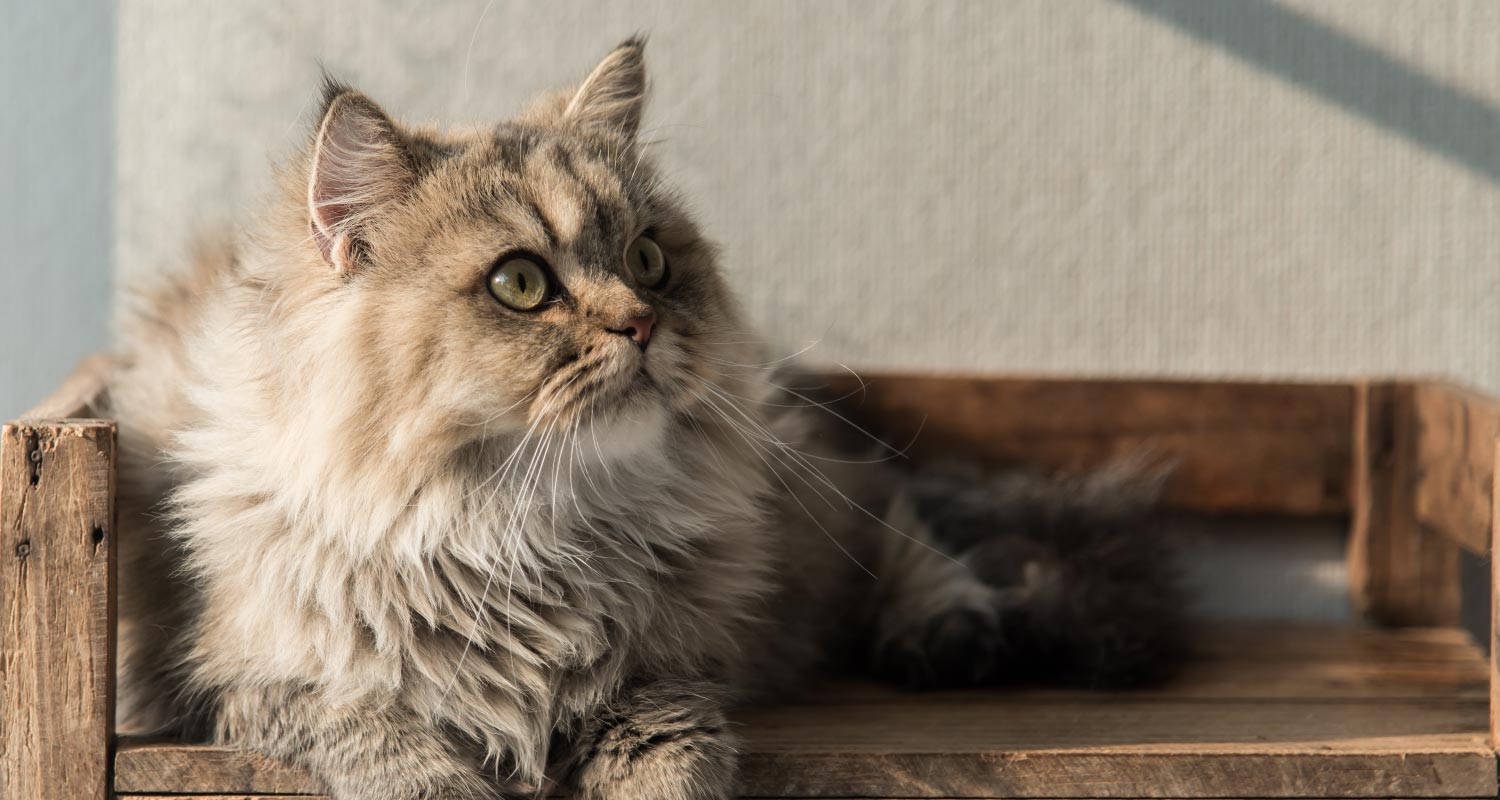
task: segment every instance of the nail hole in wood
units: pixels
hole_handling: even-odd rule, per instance
[[[25,439],[27,448],[28,471],[30,486],[35,487],[39,485],[42,455],[38,438],[34,432],[27,432]]]
[[[21,559],[25,559],[30,556],[31,546],[29,540],[22,540],[16,547],[15,552],[17,557]]]

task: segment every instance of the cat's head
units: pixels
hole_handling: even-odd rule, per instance
[[[305,307],[329,355],[360,376],[349,384],[378,396],[378,416],[429,415],[486,435],[594,427],[627,438],[660,429],[670,418],[696,407],[742,339],[733,302],[715,264],[715,252],[654,168],[638,138],[647,85],[642,42],[630,39],[608,55],[576,89],[543,99],[517,119],[486,128],[442,131],[399,124],[365,95],[330,81],[311,146],[293,180],[306,195],[279,224],[300,226],[282,247],[294,248],[319,301]]]

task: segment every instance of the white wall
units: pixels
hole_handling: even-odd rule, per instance
[[[410,119],[493,120],[512,112],[536,91],[579,78],[617,39],[648,30],[657,97],[648,122],[663,159],[699,204],[756,319],[791,348],[818,341],[811,358],[863,365],[1057,372],[1344,376],[1354,373],[1445,373],[1500,390],[1500,58],[1500,2],[1365,0],[1200,2],[1193,0],[722,2],[235,2],[126,0],[121,13],[118,249],[121,280],[172,261],[191,230],[227,220],[266,184],[269,160],[301,139],[321,61]]]
[[[43,396],[69,372],[76,358],[105,347],[111,278],[111,190],[113,186],[113,84],[114,6],[107,0],[52,2],[0,1],[0,288],[0,420],[15,416]]]

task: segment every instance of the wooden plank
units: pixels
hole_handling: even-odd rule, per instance
[[[1378,628],[1321,624],[1235,624],[1202,629],[1193,633],[1194,649],[1202,658],[1232,662],[1263,661],[1278,663],[1335,661],[1393,665],[1427,662],[1452,662],[1483,663],[1484,651],[1468,632],[1458,627],[1424,627]]]
[[[6,566],[0,573],[0,598],[5,610],[0,678],[5,728],[0,737],[0,798],[105,798],[109,792],[109,750],[113,733],[114,496],[115,428],[112,422],[79,420],[67,422],[5,425],[0,435],[0,555]]]
[[[1416,516],[1424,525],[1447,536],[1472,552],[1485,556],[1489,553],[1492,487],[1496,439],[1500,434],[1500,401],[1452,384],[1429,383],[1416,386],[1414,396],[1417,432]]]
[[[1458,624],[1460,609],[1459,554],[1455,543],[1421,526],[1415,513],[1416,441],[1414,386],[1390,383],[1368,383],[1357,387],[1355,402],[1353,472],[1354,501],[1349,548],[1350,592],[1355,607],[1369,620],[1386,625],[1447,626]]]
[[[919,797],[912,775],[930,775],[920,791],[978,796],[1149,796],[1153,780],[1175,792],[1234,793],[1294,790],[1320,796],[1334,778],[1329,796],[1433,796],[1493,785],[1475,777],[1495,774],[1495,756],[1486,739],[1487,663],[1473,639],[1459,629],[1380,629],[1315,626],[1247,626],[1203,630],[1196,635],[1197,655],[1180,678],[1158,689],[1126,693],[1028,690],[909,693],[864,682],[826,687],[798,704],[738,712],[739,729],[750,740],[751,796],[846,796]],[[120,792],[315,793],[319,786],[302,772],[241,751],[211,746],[123,741],[116,760],[116,786]],[[852,776],[846,788],[819,775]]]
[[[114,783],[117,793],[138,793],[319,794],[324,788],[303,770],[245,750],[212,745],[170,743],[122,738],[116,750]]]
[[[106,390],[112,366],[110,358],[103,355],[94,355],[81,360],[67,379],[50,395],[22,415],[22,420],[58,420],[93,416]]]
[[[1194,704],[1107,702],[1041,705],[1013,704],[1005,698],[975,693],[966,704],[931,704],[918,697],[905,703],[775,708],[740,712],[738,721],[747,740],[743,797],[1219,797],[1248,794],[1258,797],[1433,797],[1492,796],[1496,789],[1494,752],[1487,743],[1484,703],[1398,705],[1241,703],[1216,705],[1211,711]],[[199,745],[122,745],[117,761],[117,788],[122,792],[314,793],[316,782],[241,751]]]
[[[1489,634],[1489,648],[1490,729],[1491,745],[1500,751],[1500,558],[1495,558],[1493,554],[1500,551],[1500,529],[1500,441],[1496,441],[1495,462],[1497,466],[1492,475],[1492,505],[1491,525],[1492,545],[1490,562],[1491,568],[1491,582]]]
[[[886,797],[1227,797],[1337,797],[1490,795],[1496,788],[1496,754],[1488,747],[1483,703],[1384,706],[1337,704],[1221,703],[1210,711],[1193,704],[1147,703],[1087,703],[1047,706],[1015,705],[977,693],[969,704],[935,707],[915,698],[909,706],[848,706],[811,712],[797,707],[780,707],[741,714],[747,750],[744,797],[842,797],[864,795]]]
[[[1347,513],[1350,505],[1349,474],[1354,391],[1347,385],[1043,379],[881,374],[860,382],[847,375],[824,375],[818,398],[842,397],[838,409],[898,448],[909,445],[913,459],[967,457],[994,466],[1025,466],[1052,470],[1077,469],[1128,453],[1148,452],[1178,465],[1165,490],[1164,505],[1173,509],[1318,515]]]

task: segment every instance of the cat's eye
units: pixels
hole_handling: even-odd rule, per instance
[[[488,288],[491,294],[504,305],[519,311],[528,311],[536,309],[546,301],[551,293],[550,279],[545,268],[535,260],[525,257],[513,257],[502,261],[488,275]]]
[[[668,270],[665,254],[653,239],[643,234],[635,239],[626,251],[626,259],[627,265],[636,281],[646,288],[651,289],[659,288],[667,282]]]

